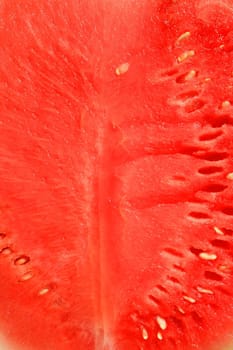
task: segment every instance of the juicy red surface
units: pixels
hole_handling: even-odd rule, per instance
[[[232,180],[229,174],[233,172],[232,63],[233,1],[163,1],[52,0],[22,1],[6,0],[0,4],[0,138],[0,249],[0,328],[13,349],[74,350],[93,350],[210,349],[216,343],[218,348],[232,337],[233,323],[232,278],[233,232]],[[126,62],[129,70],[118,76],[116,69]],[[184,40],[177,39],[185,32],[191,32]],[[185,52],[192,55],[183,60]]]

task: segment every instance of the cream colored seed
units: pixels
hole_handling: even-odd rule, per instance
[[[186,51],[181,54],[177,59],[178,63],[181,63],[187,59],[194,56],[195,55],[195,51],[193,50],[188,50],[190,51]]]
[[[124,63],[122,64],[116,68],[115,73],[117,73],[115,74],[119,76],[126,73],[129,69],[129,63]]]
[[[163,340],[163,336],[161,332],[159,332],[157,333],[157,337],[159,340]]]
[[[214,231],[218,234],[220,235],[224,235],[224,232],[220,229],[218,227],[214,227]]]
[[[226,101],[228,100],[224,101],[223,100],[221,107],[223,109],[229,108],[231,105],[230,101]]]
[[[231,173],[230,173],[225,177],[229,180],[233,180],[233,172]]]
[[[218,268],[219,270],[223,272],[228,273],[232,272],[232,267],[230,266],[224,265],[220,265]]]
[[[178,43],[184,40],[185,39],[189,38],[191,34],[188,30],[187,32],[185,32],[178,37],[177,42]]]
[[[211,78],[208,77],[204,79],[204,82],[208,82],[211,81]]]
[[[41,289],[38,293],[38,295],[42,296],[48,293],[49,292],[49,288],[43,288],[45,289]]]
[[[182,314],[185,314],[185,312],[181,307],[177,307],[178,311]]]
[[[32,278],[33,277],[33,273],[31,272],[27,272],[29,273],[25,273],[21,278],[22,281],[26,281]]]
[[[184,300],[189,302],[193,304],[197,302],[196,301],[194,298],[186,296],[185,294],[183,297]]]
[[[213,295],[214,294],[213,291],[203,288],[199,286],[198,285],[197,289],[200,293]]]
[[[198,73],[194,70],[191,70],[186,76],[185,80],[190,80],[194,78],[197,74]]]
[[[217,255],[212,253],[201,252],[199,255],[200,258],[204,260],[206,260],[213,261],[217,259]]]
[[[166,320],[162,317],[161,316],[157,316],[156,319],[157,322],[159,326],[162,330],[165,330],[167,328],[167,324]]]
[[[144,340],[148,340],[149,336],[148,331],[147,332],[146,328],[143,327],[142,330],[142,337]]]

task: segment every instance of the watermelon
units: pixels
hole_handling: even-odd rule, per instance
[[[6,350],[193,350],[220,350],[232,345],[233,329],[233,35],[233,0],[62,0],[2,0],[0,6],[0,281],[0,333]]]

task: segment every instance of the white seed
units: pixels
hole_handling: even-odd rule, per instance
[[[157,332],[157,337],[159,340],[163,340],[163,336],[161,332]]]
[[[38,293],[38,295],[42,296],[48,293],[49,292],[49,288],[45,288],[41,289]]]
[[[167,328],[167,324],[166,320],[162,317],[161,316],[157,316],[156,319],[157,322],[159,326],[162,330],[165,330]]]
[[[178,306],[177,309],[181,314],[185,314],[185,311],[183,310],[184,309]]]
[[[190,51],[186,51],[181,54],[177,59],[178,63],[181,63],[187,59],[194,56],[195,55],[195,51],[193,50],[188,50]]]
[[[185,39],[189,38],[191,34],[188,30],[187,32],[185,32],[178,37],[177,42],[178,43],[184,40]]]
[[[117,73],[115,74],[119,76],[126,73],[129,69],[129,63],[124,63],[120,65],[116,68],[115,73]]]
[[[190,80],[194,78],[197,74],[198,73],[194,70],[192,70],[185,76],[185,80]]]
[[[203,288],[199,286],[198,285],[197,289],[200,293],[213,295],[214,294],[213,291],[212,291],[208,289]]]
[[[197,302],[196,301],[194,298],[184,295],[183,298],[184,300],[189,302],[193,304]]]
[[[231,173],[230,173],[225,177],[229,180],[233,180],[233,172]]]
[[[218,268],[221,272],[230,273],[232,272],[232,267],[227,265],[222,265],[218,266]]]
[[[224,232],[220,229],[218,227],[214,227],[214,231],[218,234],[220,235],[224,235]]]
[[[32,272],[28,272],[26,273],[21,277],[21,281],[25,281],[29,280],[33,277],[33,273]]]
[[[222,109],[226,109],[230,107],[231,105],[230,101],[226,100],[227,101],[223,101],[221,107]]]
[[[212,253],[201,252],[199,255],[200,258],[204,260],[206,260],[213,261],[217,259],[217,255]]]
[[[148,340],[149,336],[148,332],[145,327],[142,327],[142,337],[144,340]]]

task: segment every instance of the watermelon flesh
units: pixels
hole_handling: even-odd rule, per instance
[[[0,330],[12,350],[92,350],[219,349],[231,341],[233,333],[233,191],[232,187],[233,175],[233,40],[233,1],[159,0],[155,1],[59,0],[21,1],[7,0],[1,1],[0,97],[0,201],[1,205],[0,238]]]

